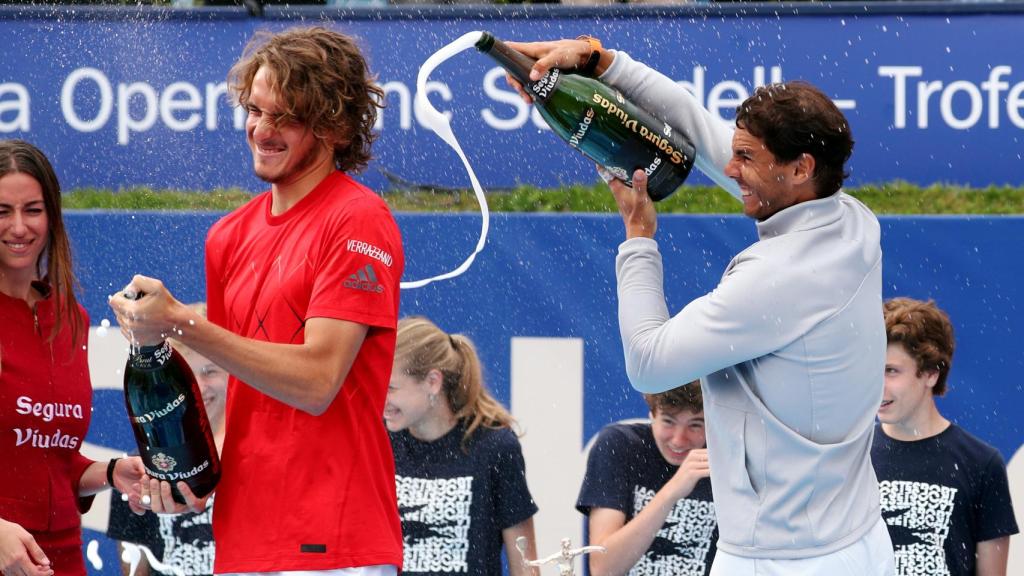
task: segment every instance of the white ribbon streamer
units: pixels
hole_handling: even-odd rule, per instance
[[[414,100],[414,109],[418,119],[448,144],[460,157],[468,174],[481,210],[482,221],[480,235],[475,249],[460,266],[449,272],[421,280],[409,281],[402,281],[399,286],[403,289],[422,287],[435,281],[457,277],[467,270],[484,247],[489,229],[489,209],[481,186],[465,154],[451,129],[448,118],[432,106],[427,97],[426,83],[431,72],[438,66],[458,53],[475,45],[482,35],[481,31],[474,31],[466,34],[439,50],[428,58],[421,67],[418,74],[416,94]]]

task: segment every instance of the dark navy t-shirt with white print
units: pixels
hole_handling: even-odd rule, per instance
[[[153,574],[166,574],[174,576],[201,576],[212,575],[215,550],[212,525],[213,497],[208,500],[206,509],[199,513],[189,512],[178,514],[159,514],[147,513],[141,516],[134,514],[118,492],[113,491],[110,501],[110,510],[107,536],[112,539],[145,546],[163,566],[163,570],[151,564]]]
[[[419,441],[406,431],[390,434],[396,465],[396,487],[404,541],[403,574],[443,574],[498,575],[502,573],[501,551],[503,544],[501,532],[532,517],[538,510],[527,487],[524,458],[516,435],[509,429],[491,429],[481,426],[475,430],[464,452],[461,443],[465,427],[458,425],[446,435],[432,442]],[[511,561],[518,561],[518,551],[510,550]]]
[[[592,508],[607,508],[623,512],[628,523],[645,507],[679,469],[665,461],[658,449],[649,423],[616,423],[607,426],[601,431],[589,454],[586,473],[576,506],[579,511],[588,516]],[[691,494],[677,502],[646,553],[629,572],[629,576],[704,576],[709,573],[716,550],[718,532],[710,482],[707,478],[699,480]]]
[[[1017,533],[1018,529],[1011,504],[1005,465],[999,451],[952,423],[946,430],[930,438],[907,442],[889,438],[878,425],[874,432],[872,460],[880,485],[881,509],[895,550],[897,576],[973,576],[976,571],[976,544],[980,542]]]

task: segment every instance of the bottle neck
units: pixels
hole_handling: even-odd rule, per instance
[[[533,83],[530,79],[530,72],[536,60],[511,48],[490,34],[485,32],[476,44],[477,49],[491,57],[503,67],[519,82],[525,87]]]
[[[164,365],[171,357],[172,351],[169,343],[165,340],[159,344],[150,346],[146,346],[132,347],[129,359],[130,363],[133,368],[144,370],[151,370],[156,369]]]

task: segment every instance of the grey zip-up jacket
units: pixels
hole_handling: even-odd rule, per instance
[[[701,378],[703,390],[712,486],[720,530],[719,549],[734,555],[755,558],[796,559],[831,553],[857,541],[880,520],[878,486],[870,460],[874,416],[881,400],[887,342],[882,312],[880,228],[875,215],[859,201],[840,191],[831,197],[796,204],[756,224],[760,239],[732,259],[716,288],[671,317],[665,303],[661,257],[655,240],[637,237],[621,244],[617,260],[620,327],[629,379],[639,391],[655,393]],[[691,136],[699,153],[695,165],[736,196],[738,185],[724,176],[723,169],[730,156],[733,127],[705,111],[687,90],[619,51],[602,79],[662,120]]]

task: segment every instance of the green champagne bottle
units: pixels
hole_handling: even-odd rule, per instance
[[[184,357],[165,340],[156,346],[132,347],[124,372],[124,388],[126,407],[139,450],[148,475],[171,483],[172,498],[180,504],[186,503],[176,486],[177,481],[184,481],[196,496],[203,497],[211,492],[219,480],[221,467],[211,427],[194,374]]]
[[[553,68],[535,83],[528,78],[535,60],[509,47],[485,31],[476,45],[477,49],[493,58],[517,80],[532,97],[539,112],[555,133],[586,156],[631,186],[632,174],[638,169],[644,169],[648,177],[648,195],[656,202],[673,194],[689,175],[695,158],[695,148],[686,136],[632,103],[617,91],[595,79]]]

